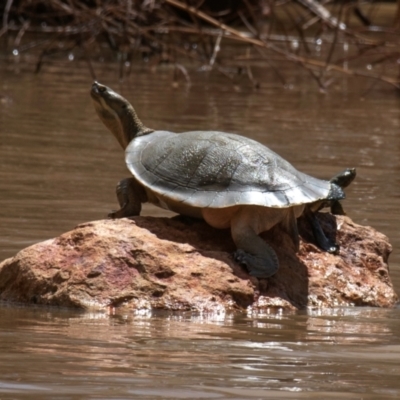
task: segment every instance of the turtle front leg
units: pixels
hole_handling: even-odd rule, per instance
[[[318,219],[313,211],[307,206],[306,206],[304,211],[304,215],[311,226],[313,234],[318,246],[323,250],[333,254],[338,253],[339,249],[339,245],[330,241],[326,236],[322,228]]]
[[[234,255],[235,260],[243,264],[247,267],[249,274],[258,278],[268,278],[275,274],[279,267],[278,257],[272,247],[267,244],[264,240],[260,238],[250,226],[246,226],[239,224],[233,224],[231,228],[232,237],[237,247],[237,250]]]
[[[145,191],[141,185],[133,178],[126,178],[119,182],[116,188],[116,193],[119,204],[121,208],[119,210],[109,213],[107,217],[114,218],[120,218],[140,215],[141,209],[141,204],[147,201],[147,196]]]

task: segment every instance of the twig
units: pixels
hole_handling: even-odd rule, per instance
[[[253,66],[270,67],[284,84],[285,79],[275,63],[289,61],[306,69],[322,90],[329,84],[323,77],[329,72],[369,78],[399,87],[400,81],[396,73],[385,67],[394,65],[398,56],[398,26],[386,27],[373,25],[373,5],[361,11],[371,24],[366,27],[352,28],[347,16],[358,10],[358,4],[342,4],[337,12],[333,13],[327,6],[334,0],[270,0],[268,4],[268,26],[265,33],[259,29],[259,23],[263,22],[259,3],[248,0],[239,0],[242,7],[236,10],[228,9],[213,14],[205,11],[211,0],[186,1],[180,0],[120,0],[105,2],[96,1],[86,2],[79,0],[35,0],[3,1],[5,4],[2,17],[3,24],[0,34],[14,35],[14,43],[20,52],[39,46],[43,49],[38,59],[37,70],[41,68],[45,57],[61,51],[54,41],[67,40],[69,51],[79,45],[87,62],[91,76],[95,76],[91,58],[92,43],[108,40],[110,49],[119,56],[120,78],[125,73],[124,62],[131,59],[134,52],[141,52],[155,59],[171,62],[176,72],[181,71],[175,59],[180,55],[233,79],[232,69],[235,64],[246,70],[248,78],[254,83]],[[305,30],[318,20],[326,32],[324,44],[328,51],[324,60],[313,55],[313,39],[305,35]],[[381,73],[341,67],[341,61],[365,60],[370,64],[381,66]],[[224,58],[226,46],[221,46],[229,41],[241,50],[245,45],[245,56]],[[337,44],[342,42],[342,35],[347,43],[358,52],[351,50],[342,59],[337,58]],[[37,40],[26,43],[27,33],[33,33],[35,38],[51,36],[51,40]],[[308,10],[307,18],[312,18],[304,23],[304,11],[298,8],[296,2]],[[300,41],[301,46],[293,49],[289,44],[294,40]],[[197,47],[186,46],[190,42],[196,41]],[[399,3],[396,16],[399,23],[400,7]],[[259,57],[250,54],[253,48],[258,53]],[[229,22],[233,21],[241,23],[240,27]],[[369,32],[379,32],[379,36],[375,34],[368,36]],[[47,25],[40,25],[45,20]]]
[[[259,39],[244,36],[241,32],[218,21],[204,13],[176,0],[165,0],[165,2],[192,13],[203,19],[213,25],[219,27],[222,31],[226,31],[232,35],[257,46],[264,47],[286,56],[288,60],[291,60],[297,62],[301,65],[308,65],[321,68],[327,67],[326,66],[325,62],[309,58],[302,57],[294,54],[286,52],[269,43],[267,43]],[[400,84],[398,80],[385,76],[381,76],[374,74],[366,73],[362,71],[348,70],[336,65],[329,65],[327,71],[333,71],[340,72],[344,74],[352,76],[369,77],[380,79],[385,82],[399,88]]]
[[[326,23],[330,26],[334,28],[338,28],[342,30],[346,30],[346,25],[338,19],[332,16],[328,9],[327,9],[322,5],[318,3],[314,0],[297,0],[300,4],[304,6],[311,11],[320,18]]]
[[[14,40],[14,45],[15,47],[19,47],[21,40],[24,34],[29,27],[30,23],[29,19],[28,21],[25,21],[22,26],[16,37],[15,42]]]
[[[219,53],[220,49],[220,45],[222,38],[222,31],[218,37],[217,38],[214,47],[213,53],[210,59],[209,63],[209,67],[212,68],[214,64],[218,53]]]
[[[339,26],[338,24],[334,31],[334,37],[326,60],[326,64],[325,68],[321,71],[321,79],[322,79],[326,72],[330,64],[335,48],[336,45],[339,32]],[[342,2],[340,6],[338,20],[340,21],[342,16],[344,5]]]
[[[14,0],[7,0],[7,2],[4,9],[3,20],[3,25],[1,30],[0,31],[0,37],[8,31],[8,22],[9,14],[13,1]]]

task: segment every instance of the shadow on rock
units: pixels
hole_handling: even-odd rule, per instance
[[[284,304],[279,300],[283,299],[295,308],[303,308],[307,305],[308,287],[307,267],[297,256],[294,246],[289,236],[278,226],[261,235],[275,250],[279,259],[280,267],[276,275],[266,280],[258,280],[249,276],[244,266],[240,266],[234,259],[232,254],[236,249],[229,229],[222,230],[213,228],[201,220],[178,216],[170,219],[164,218],[161,227],[158,218],[132,218],[137,225],[148,230],[163,240],[172,240],[176,242],[193,246],[202,256],[216,259],[230,265],[232,273],[241,279],[252,279],[256,289],[256,298],[268,296],[276,301],[277,307]]]

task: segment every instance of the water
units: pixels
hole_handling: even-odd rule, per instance
[[[398,374],[400,360],[400,311],[362,308],[314,311],[287,314],[204,316],[184,314],[116,315],[81,313],[75,311],[0,305],[0,399],[189,399],[339,398],[348,399],[387,399],[400,397]],[[124,82],[119,82],[112,66],[96,67],[99,80],[121,92],[132,101],[143,121],[150,127],[170,130],[215,129],[244,134],[263,142],[289,160],[300,170],[326,179],[347,167],[357,166],[358,178],[347,190],[346,211],[357,223],[373,226],[388,235],[394,248],[390,261],[391,275],[397,291],[400,287],[399,221],[400,174],[399,137],[400,115],[399,96],[386,86],[363,96],[364,87],[351,85],[345,80],[338,81],[337,87],[325,95],[318,92],[311,82],[308,86],[293,72],[294,88],[284,91],[278,82],[265,84],[257,92],[244,82],[234,87],[222,76],[191,73],[191,85],[172,86],[172,73],[166,68],[155,73],[138,69]],[[94,112],[89,95],[91,79],[85,66],[78,63],[45,65],[41,74],[27,73],[31,65],[4,63],[0,64],[0,260],[9,257],[30,244],[56,236],[85,221],[100,219],[116,206],[114,187],[118,180],[128,175],[118,143],[100,122]],[[165,212],[145,206],[144,214],[161,215]]]
[[[82,398],[99,399],[253,399],[276,398],[299,399],[375,399],[398,398],[398,375],[399,335],[397,310],[354,309],[340,310],[323,313],[274,314],[255,317],[235,316],[220,318],[204,318],[186,315],[112,316],[97,314],[81,314],[64,311],[18,308],[2,308],[0,328],[0,398],[37,399],[78,399]]]

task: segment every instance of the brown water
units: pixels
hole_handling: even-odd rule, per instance
[[[386,399],[400,397],[400,309],[387,310],[360,308],[302,312],[293,314],[196,316],[155,314],[113,316],[61,310],[0,305],[0,399],[203,399],[253,399],[276,398],[301,399]],[[358,177],[347,191],[346,210],[356,222],[372,226],[388,235],[394,248],[390,261],[391,273],[396,289],[400,289],[399,186],[400,160],[399,148],[400,98],[389,88],[382,88],[362,97],[363,89],[340,80],[335,90],[325,95],[318,93],[313,83],[307,85],[293,69],[293,88],[284,90],[279,84],[266,84],[256,92],[245,82],[234,88],[224,77],[191,72],[192,85],[171,86],[172,73],[167,69],[154,73],[138,69],[123,83],[118,82],[114,66],[96,66],[99,80],[121,92],[132,101],[144,122],[151,127],[170,130],[215,129],[244,134],[263,142],[289,160],[300,170],[327,179],[348,166],[357,166]],[[75,63],[67,65],[47,65],[39,75],[28,74],[29,64],[9,64],[0,59],[0,260],[11,256],[24,247],[67,231],[79,223],[103,218],[116,204],[114,189],[116,182],[127,175],[120,146],[97,119],[88,94],[92,80],[85,66]],[[160,215],[160,211],[147,206],[144,213]]]

